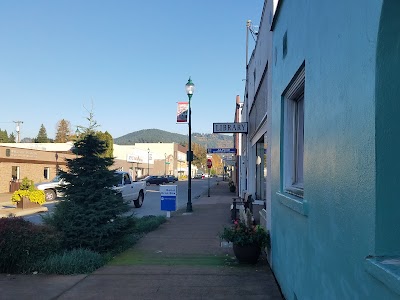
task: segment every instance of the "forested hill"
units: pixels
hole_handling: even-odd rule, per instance
[[[169,132],[157,129],[143,129],[145,130],[136,131],[114,139],[114,143],[120,145],[131,145],[135,143],[157,143],[161,142],[165,143],[169,143],[188,144],[188,136],[180,134]],[[199,144],[206,148],[233,148],[233,135],[214,134],[210,134],[192,133],[192,142]]]

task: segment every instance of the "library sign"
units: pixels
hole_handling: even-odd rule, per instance
[[[213,133],[247,133],[248,131],[248,123],[246,122],[242,122],[240,123],[213,123]]]

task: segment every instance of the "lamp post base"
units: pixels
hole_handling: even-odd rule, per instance
[[[187,203],[186,213],[187,212],[193,212],[192,205],[192,203]]]

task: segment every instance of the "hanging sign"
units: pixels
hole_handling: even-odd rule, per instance
[[[177,113],[177,122],[180,123],[187,123],[188,119],[188,102],[178,102]]]

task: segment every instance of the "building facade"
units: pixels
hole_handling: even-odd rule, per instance
[[[35,183],[39,183],[52,180],[56,175],[56,169],[66,169],[66,158],[72,159],[76,157],[71,151],[74,142],[68,142],[66,143],[0,143],[0,193],[12,192],[18,188],[18,183],[25,177],[31,180]],[[113,145],[114,164],[113,168],[130,172],[134,179],[142,178],[148,175],[173,175],[179,177],[187,176],[186,148],[176,143],[137,143],[134,145]],[[196,166],[192,166],[192,178],[197,170]]]
[[[400,231],[397,225],[400,218],[400,204],[397,191],[400,165],[397,146],[400,142],[400,126],[397,120],[400,110],[398,103],[400,70],[400,17],[400,2],[396,0],[352,1],[340,0],[333,2],[315,0],[281,1],[265,1],[260,32],[252,59],[268,59],[268,70],[272,70],[271,89],[257,82],[259,64],[255,62],[255,72],[251,70],[251,60],[248,67],[244,113],[249,122],[249,128],[257,128],[258,121],[252,126],[251,108],[260,95],[271,93],[271,107],[267,106],[267,120],[271,116],[271,129],[250,131],[246,147],[248,188],[255,187],[250,181],[258,176],[255,160],[258,156],[257,144],[261,144],[259,136],[267,134],[266,154],[271,158],[271,168],[267,167],[266,198],[271,197],[269,222],[271,235],[271,251],[269,261],[286,299],[400,299]],[[271,43],[266,45],[260,41],[264,23],[270,23]],[[265,8],[272,4],[272,11]]]
[[[177,177],[187,176],[186,148],[176,143],[136,143],[133,145],[118,145],[114,144],[115,167],[122,170],[133,170],[132,176],[135,178],[141,178],[148,175],[173,175]]]
[[[36,183],[49,181],[57,175],[57,169],[66,169],[66,158],[73,159],[76,156],[67,151],[63,151],[63,148],[58,151],[37,150],[17,147],[22,144],[11,143],[0,145],[0,193],[12,192],[18,188],[17,183],[26,177]]]
[[[271,166],[271,158],[270,149],[271,133],[272,73],[272,32],[270,31],[272,19],[273,6],[272,1],[266,1],[264,5],[261,19],[257,36],[256,46],[246,67],[246,82],[244,102],[241,113],[241,120],[248,123],[248,134],[242,136],[242,156],[240,166],[241,181],[240,184],[241,193],[246,193],[251,194],[256,204],[263,205],[262,218],[265,226],[270,230],[271,224],[271,179],[268,175],[268,171]]]

